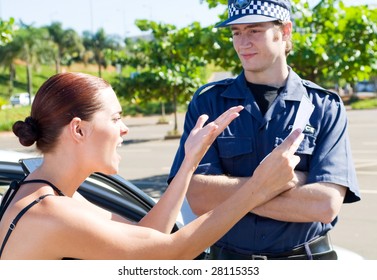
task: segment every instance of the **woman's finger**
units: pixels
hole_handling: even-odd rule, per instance
[[[209,118],[208,115],[204,114],[202,115],[198,118],[198,119],[194,128],[195,129],[201,129],[205,123],[208,119]]]
[[[305,136],[301,133],[301,129],[297,129],[291,133],[276,149],[278,149],[282,151],[287,151],[292,155],[295,153],[304,137]]]
[[[223,129],[233,120],[240,115],[239,114],[239,113],[244,107],[240,105],[238,106],[232,107],[225,112],[217,118],[214,122],[217,125],[222,129]]]

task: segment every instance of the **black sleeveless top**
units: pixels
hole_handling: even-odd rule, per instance
[[[18,181],[12,181],[9,188],[4,195],[0,207],[0,222],[7,208],[12,200],[19,189],[21,185],[32,183],[44,183],[50,186],[57,192],[59,196],[65,196],[63,192],[61,192],[58,188],[48,181],[44,180],[30,180],[26,181],[16,182]],[[0,249],[0,259],[2,254],[2,253],[7,242],[11,234],[12,233],[21,217],[33,206],[38,203],[43,199],[48,196],[54,196],[51,194],[47,194],[42,196],[41,196],[32,202],[27,206],[23,209],[20,212],[15,218],[10,225],[7,233],[3,241],[2,245]]]

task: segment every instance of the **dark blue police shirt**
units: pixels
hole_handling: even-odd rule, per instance
[[[246,177],[251,176],[262,160],[267,155],[288,136],[293,125],[300,101],[303,95],[307,95],[312,102],[315,108],[304,131],[305,137],[296,153],[302,159],[295,169],[308,172],[307,183],[326,182],[337,184],[348,187],[344,203],[354,202],[360,199],[355,170],[352,159],[347,129],[347,122],[345,109],[339,96],[322,88],[311,82],[303,80],[290,68],[290,73],[285,86],[263,117],[254,98],[246,84],[244,73],[240,74],[237,78],[225,80],[206,85],[197,91],[189,105],[185,120],[183,136],[173,164],[169,178],[169,183],[175,175],[184,157],[184,143],[200,115],[205,114],[209,115],[208,123],[214,120],[232,106],[243,105],[245,109],[240,114],[219,136],[203,158],[195,173],[199,174],[218,175],[223,174],[235,177]],[[235,225],[217,244],[239,252],[248,253],[276,253],[290,250],[294,247],[325,233],[335,225],[337,218],[331,224],[324,224],[319,222],[309,223],[297,223],[277,221],[250,213]]]

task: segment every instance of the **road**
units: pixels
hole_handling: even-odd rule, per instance
[[[362,197],[361,201],[357,203],[344,205],[340,214],[338,223],[331,233],[331,237],[334,244],[355,252],[367,259],[377,260],[377,168],[377,110],[348,110],[350,141]],[[164,140],[167,132],[173,128],[173,123],[161,125],[156,125],[158,117],[142,117],[138,118],[126,118],[125,123],[130,129],[130,133],[125,138],[124,144],[119,151],[122,157],[119,174],[134,183],[154,198],[158,198],[165,189],[167,176],[179,143],[179,139],[169,140]],[[26,152],[35,152],[34,148],[28,148],[22,147],[11,133],[0,133],[0,148]],[[180,128],[183,124],[183,115],[179,115],[178,122]],[[174,116],[167,116],[172,121]]]

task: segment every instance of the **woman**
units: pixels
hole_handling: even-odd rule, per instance
[[[116,151],[123,141],[122,137],[128,133],[128,129],[121,120],[121,107],[113,90],[109,84],[100,78],[80,73],[64,73],[53,76],[45,82],[37,92],[31,110],[31,116],[14,124],[13,130],[23,145],[29,146],[36,142],[36,146],[44,155],[43,164],[26,177],[13,197],[4,198],[2,203],[3,215],[0,224],[1,259],[61,259],[66,257],[81,259],[192,259],[218,239],[238,220],[253,208],[290,188],[288,183],[293,177],[293,169],[299,158],[293,155],[301,139],[298,130],[263,161],[251,179],[231,197],[212,211],[201,216],[175,233],[170,234],[185,195],[189,181],[196,167],[210,145],[219,133],[242,111],[242,106],[231,108],[215,121],[203,127],[208,117],[204,115],[200,117],[186,144],[186,156],[177,175],[154,208],[136,225],[119,216],[94,205],[82,197],[77,191],[81,183],[93,172],[102,172],[108,174],[117,174],[120,157]],[[17,221],[13,221],[21,211],[26,211]]]

